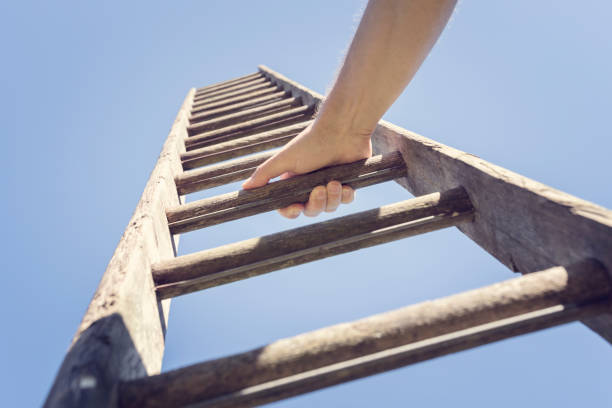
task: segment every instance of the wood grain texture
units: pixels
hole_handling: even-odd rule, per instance
[[[160,373],[169,306],[167,300],[160,303],[156,297],[150,270],[152,264],[161,260],[175,257],[178,240],[170,235],[165,215],[166,208],[175,206],[183,202],[177,194],[174,179],[175,175],[181,172],[179,157],[186,131],[193,94],[191,89],[181,108],[134,213],[104,274],[66,355],[45,403],[45,407],[105,407],[114,406],[114,387],[118,381]]]
[[[232,86],[238,83],[249,81],[255,78],[261,77],[261,73],[259,71],[257,72],[240,77],[225,81],[209,85],[203,87],[197,88],[194,94],[194,97],[201,94],[214,89],[222,89],[223,87]]]
[[[230,148],[206,155],[197,156],[191,159],[184,160],[182,163],[185,170],[192,169],[202,166],[221,162],[243,156],[248,154],[260,152],[283,146],[300,133],[295,133],[259,142],[252,143],[241,146]]]
[[[256,167],[250,167],[219,175],[197,181],[190,183],[185,183],[181,186],[177,186],[179,194],[183,195],[216,187],[247,179],[254,173]]]
[[[217,163],[224,160],[281,146],[298,134],[312,122],[311,119],[293,124],[265,131],[248,136],[242,137],[196,149],[181,154],[181,160],[185,170],[190,169],[209,164]]]
[[[248,94],[241,95],[215,102],[202,105],[196,108],[192,106],[191,114],[194,115],[206,112],[215,109],[251,100],[260,97],[272,94],[281,91],[281,89],[277,87],[272,87],[261,90],[247,93]]]
[[[183,195],[241,180],[248,178],[252,173],[256,167],[279,151],[276,149],[229,161],[225,163],[209,166],[204,168],[187,171],[177,176],[175,181],[179,194]]]
[[[269,90],[277,88],[271,84],[271,83],[267,81],[264,83],[258,84],[247,87],[231,92],[221,95],[204,99],[203,100],[195,101],[192,108],[193,110],[198,109],[204,106],[225,101],[236,97],[243,96],[256,91],[265,90]]]
[[[293,126],[305,128],[304,124],[309,124],[312,120],[312,116],[308,114],[306,115],[290,116],[275,122],[261,124],[256,127],[237,131],[232,133],[215,136],[189,146],[185,155],[186,158],[192,158],[191,154],[202,156],[203,149],[212,149],[218,151],[227,150],[232,143],[242,146],[246,146],[245,141],[250,140],[259,140],[252,143],[260,143],[263,141],[275,139],[281,136],[274,137],[274,135],[285,132],[284,136],[289,135],[286,131]],[[273,133],[278,131],[280,133]]]
[[[402,308],[348,323],[340,324],[278,341],[250,351],[186,367],[147,378],[134,380],[120,385],[121,407],[162,407],[201,402],[226,395],[246,388],[299,374],[399,347],[469,329],[481,329],[481,340],[473,339],[475,344],[486,342],[487,336],[495,337],[495,333],[488,332],[478,326],[556,307],[560,310],[606,302],[609,308],[610,281],[607,273],[597,261],[586,260],[568,267],[556,267],[459,294]],[[506,333],[507,337],[525,332],[518,326]],[[547,326],[546,321],[541,321],[535,329]]]
[[[174,232],[185,232],[228,221],[284,207],[294,202],[305,202],[314,187],[336,180],[355,189],[390,180],[402,175],[405,170],[405,165],[400,154],[392,152],[383,156],[378,156],[347,164],[330,167],[306,174],[293,177],[289,179],[276,181],[261,187],[249,190],[241,190],[189,203],[172,209],[168,209],[167,214],[170,230]]]
[[[221,116],[211,119],[193,124],[188,127],[188,134],[195,134],[210,130],[221,128],[219,127],[229,126],[238,122],[246,121],[257,118],[261,116],[269,115],[277,112],[280,110],[287,110],[300,105],[301,104],[301,100],[297,98],[288,98],[278,101],[253,108]]]
[[[264,116],[227,126],[212,130],[190,135],[185,141],[185,146],[188,148],[201,142],[212,139],[217,140],[221,136],[243,131],[278,122],[282,120],[298,116],[302,116],[314,112],[311,106],[298,106],[285,111]]]
[[[373,136],[373,146],[377,154],[397,150],[401,151],[408,166],[407,176],[397,181],[414,195],[421,195],[436,191],[441,191],[460,185],[465,187],[473,201],[477,215],[474,223],[461,227],[460,230],[514,272],[528,273],[557,265],[566,265],[587,258],[596,258],[604,264],[608,271],[612,271],[612,211],[542,184],[469,154],[444,145],[381,120]],[[259,66],[260,72],[273,83],[297,96],[310,95],[314,104],[320,101],[322,96],[292,81],[264,66]],[[608,313],[584,322],[608,341],[612,343],[612,310]]]
[[[279,73],[272,70],[264,65],[260,65],[258,68],[261,74],[269,80],[273,84],[286,91],[290,92],[292,96],[302,98],[303,103],[306,105],[318,106],[323,100],[323,95],[311,90]]]
[[[610,303],[601,301],[589,304],[581,307],[560,305],[503,319],[451,333],[416,342],[334,364],[245,388],[188,406],[192,408],[206,408],[251,407],[269,403],[398,368],[464,350],[567,323],[601,314],[603,310],[610,307]]]
[[[272,103],[285,98],[290,97],[290,93],[285,91],[279,91],[268,95],[257,98],[253,98],[246,101],[226,106],[221,108],[213,109],[204,112],[190,117],[190,123],[192,124],[200,122],[205,120],[209,120],[220,116],[238,112],[254,107],[263,105],[268,103]]]
[[[414,194],[423,194],[432,189],[459,184],[464,186],[473,199],[478,216],[473,224],[464,226],[459,229],[480,246],[515,272],[528,273],[557,264],[569,264],[583,258],[595,258],[602,262],[609,271],[612,266],[612,212],[606,209],[529,179],[476,157],[435,142],[382,121],[373,138],[374,149],[378,152],[400,150],[409,166],[408,176],[399,182]],[[612,315],[607,314],[584,322],[612,343]]]
[[[441,193],[436,193],[331,220],[270,235],[234,243],[165,261],[153,266],[153,274],[159,298],[176,296],[316,260],[459,224],[471,220],[473,212],[469,199],[462,187]]]
[[[285,207],[296,202],[306,202],[313,187],[308,187],[310,188],[298,191],[298,194],[289,194],[242,206],[229,208],[212,212],[188,219],[178,221],[168,224],[172,233],[180,233],[192,231],[214,225],[239,219],[275,210]],[[338,180],[344,184],[350,186],[355,190],[377,184],[396,179],[402,176],[405,170],[401,167],[395,167],[369,174],[365,176],[352,179]]]
[[[201,102],[210,98],[215,97],[226,94],[260,84],[268,82],[266,78],[261,76],[251,80],[229,86],[222,89],[215,89],[200,93],[194,96],[194,104]]]

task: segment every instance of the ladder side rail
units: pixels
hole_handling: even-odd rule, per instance
[[[124,383],[120,387],[121,407],[181,406],[185,404],[202,403],[202,406],[224,406],[223,397],[239,397],[247,387],[260,386],[265,388],[271,381],[280,380],[281,386],[276,389],[284,392],[282,381],[289,383],[289,392],[296,376],[311,376],[312,381],[302,389],[297,377],[297,393],[290,392],[280,397],[286,397],[341,382],[364,376],[494,341],[564,323],[583,316],[581,312],[598,314],[610,307],[610,280],[608,274],[598,261],[585,260],[567,267],[556,267],[454,295],[405,307],[351,322],[335,325],[281,340],[249,351],[184,367],[161,374]],[[368,363],[368,359],[373,362],[363,370],[361,363]]]
[[[162,260],[175,258],[179,236],[170,236],[165,213],[166,209],[185,202],[177,193],[174,178],[181,173],[180,153],[184,150],[183,140],[185,136],[194,93],[194,88],[187,95],[180,109],[134,213],[114,253],[64,359],[55,379],[44,406],[48,408],[93,406],[98,407],[112,407],[116,405],[114,389],[119,380],[127,380],[160,373],[165,342],[164,338],[170,305],[169,300],[161,301],[157,299],[151,272],[151,265]]]
[[[477,214],[474,222],[458,227],[462,232],[514,272],[528,273],[558,265],[566,265],[588,258],[598,259],[612,275],[612,211],[558,190],[466,153],[393,125],[382,120],[373,134],[373,146],[375,155],[400,150],[408,168],[407,176],[397,181],[411,193],[416,196],[449,189],[459,185],[464,187],[472,200]],[[297,96],[307,99],[308,93],[314,102],[323,100],[321,95],[302,86],[263,65],[258,69],[273,83]],[[609,313],[582,321],[612,344],[612,308]]]

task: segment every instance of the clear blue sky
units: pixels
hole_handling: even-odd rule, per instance
[[[29,2],[3,2],[0,8],[2,150],[2,257],[4,322],[0,339],[0,406],[27,407],[40,405],[101,276],[132,213],[178,109],[188,89],[254,72],[262,63],[321,93],[328,87],[354,29],[364,1],[335,1]],[[612,3],[603,1],[521,1],[462,1],[440,41],[412,83],[384,118],[397,124],[608,208],[612,207],[611,171]],[[279,338],[496,282],[514,276],[456,230],[447,230],[298,267],[176,299],[172,305],[164,366],[168,369],[256,347]],[[612,350],[603,340],[580,324],[572,324],[427,362],[275,404],[280,407],[464,406],[479,407],[612,407]],[[300,225],[311,220],[291,222],[271,213],[183,236],[181,254]],[[407,193],[394,184],[359,191],[356,204],[340,211],[344,214],[408,198]]]

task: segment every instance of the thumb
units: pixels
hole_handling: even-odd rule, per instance
[[[266,185],[269,180],[287,172],[287,167],[285,161],[279,155],[275,155],[257,167],[254,173],[241,185],[245,189],[250,189],[260,187]]]

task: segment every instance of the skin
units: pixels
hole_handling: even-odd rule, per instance
[[[334,85],[320,108],[315,121],[275,155],[259,166],[250,178],[242,184],[244,189],[256,188],[264,185],[277,176],[284,178],[313,171],[328,166],[352,162],[372,156],[371,136],[379,120],[408,84],[436,42],[454,9],[457,0],[370,0],[365,11]],[[285,217],[296,218],[303,212],[307,216],[315,216],[324,211],[332,212],[342,203],[350,203],[354,198],[354,190],[336,181],[332,181],[325,186],[318,186],[313,189],[307,203],[295,203],[278,211]]]

